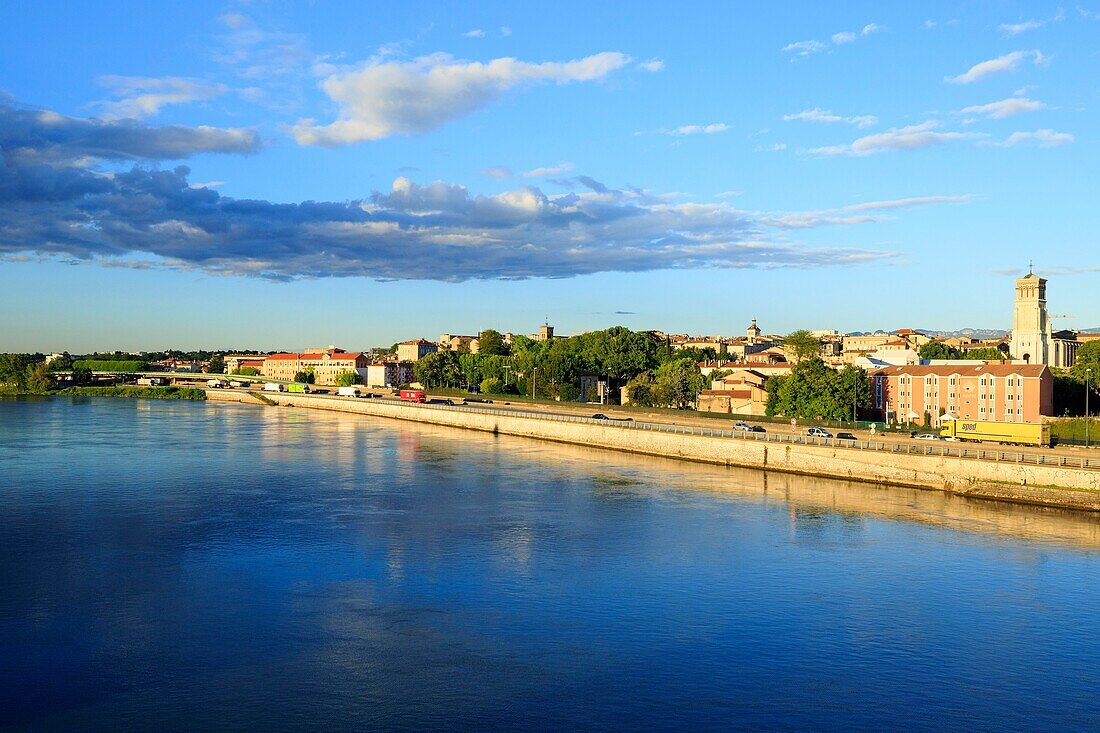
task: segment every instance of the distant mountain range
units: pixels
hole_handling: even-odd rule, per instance
[[[915,330],[932,337],[941,338],[956,338],[963,337],[979,339],[990,339],[1004,337],[1010,331],[1005,329],[967,328],[951,331],[917,328]],[[869,332],[853,332],[846,335],[854,336],[884,334],[897,332],[880,330]],[[1080,329],[1081,333],[1100,333],[1100,327]]]
[[[981,339],[987,339],[998,338],[1006,335],[1007,331],[1003,329],[965,328],[953,331],[918,328],[913,329],[929,336],[940,338],[954,338],[963,337]],[[878,330],[870,332],[853,332],[846,335],[855,336],[894,333],[897,331],[886,331]]]

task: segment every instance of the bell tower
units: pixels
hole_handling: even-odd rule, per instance
[[[1013,326],[1010,350],[1013,358],[1033,364],[1047,364],[1051,355],[1051,327],[1046,304],[1046,280],[1034,274],[1029,267],[1029,274],[1015,281],[1015,302]]]

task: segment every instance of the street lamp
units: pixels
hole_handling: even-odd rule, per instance
[[[1090,389],[1090,382],[1092,371],[1091,367],[1085,370],[1086,377],[1085,384],[1086,388],[1085,397],[1085,429],[1086,447],[1089,447],[1090,443],[1090,423],[1091,421],[1089,407]]]

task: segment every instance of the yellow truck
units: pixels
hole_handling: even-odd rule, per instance
[[[981,441],[1023,445],[1050,446],[1050,426],[1046,423],[1025,423],[967,420],[944,420],[941,427],[941,437],[952,438],[963,441]]]

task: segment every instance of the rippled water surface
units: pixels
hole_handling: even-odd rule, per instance
[[[940,494],[722,469],[354,416],[219,404],[113,399],[0,401],[0,728],[22,730],[417,730],[568,729],[1095,730],[1100,728],[1100,524],[1094,516],[951,498]]]

